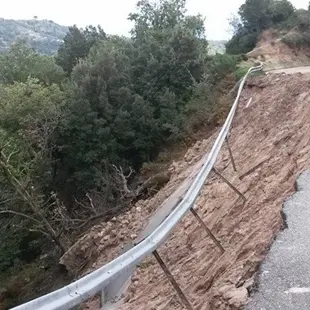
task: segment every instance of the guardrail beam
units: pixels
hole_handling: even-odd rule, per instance
[[[187,310],[194,310],[194,309],[190,303],[182,290],[179,285],[174,278],[172,274],[161,258],[156,249],[154,252],[153,250],[153,254],[155,258],[164,272],[170,282],[176,291],[178,295],[184,304]]]

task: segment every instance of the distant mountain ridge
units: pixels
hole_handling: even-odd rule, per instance
[[[59,47],[68,31],[68,27],[60,25],[50,20],[40,20],[36,18],[29,20],[21,20],[5,19],[0,17],[0,52],[3,52],[9,49],[10,45],[18,39],[26,40],[32,48],[34,48],[39,54],[52,55],[56,54]],[[225,45],[226,41],[209,40],[209,53],[212,55],[218,53],[225,53]]]
[[[16,20],[0,18],[0,52],[6,51],[14,41],[18,39],[22,39],[27,41],[31,47],[41,54],[52,55],[56,53],[63,39],[68,31],[68,27],[60,25],[50,20],[39,20],[35,18],[31,20]]]

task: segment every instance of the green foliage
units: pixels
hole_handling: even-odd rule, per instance
[[[292,28],[294,27],[295,30],[288,33],[282,37],[282,41],[288,45],[294,48],[299,48],[303,46],[309,46],[310,42],[310,12],[306,10],[300,9],[301,10],[296,10],[293,16],[287,21],[286,26]]]
[[[0,55],[0,83],[11,84],[14,82],[26,82],[29,77],[36,78],[45,84],[48,85],[55,83],[60,83],[65,79],[65,74],[61,67],[56,64],[54,58],[47,56],[38,55],[33,49],[29,48],[24,41],[18,41],[12,45],[8,52]]]
[[[231,54],[247,53],[254,48],[261,33],[265,30],[271,27],[282,27],[295,15],[295,10],[292,4],[287,0],[246,0],[239,10],[239,18],[235,17],[231,22],[231,26],[233,27],[234,34],[231,40],[226,45],[226,51]]]
[[[84,59],[88,55],[90,48],[100,40],[106,39],[106,35],[99,25],[98,28],[91,26],[85,28],[85,30],[81,29],[74,25],[73,27],[69,27],[69,31],[64,38],[64,42],[60,45],[56,59],[57,64],[63,68],[66,73],[70,74],[74,66],[78,63],[79,59]]]
[[[245,30],[246,29],[241,28],[231,39],[231,40],[227,42],[226,47],[226,52],[230,54],[235,54],[246,53],[252,50],[255,46],[257,42],[259,34],[257,32],[253,32]]]
[[[58,231],[68,232],[72,223],[76,226],[93,215],[88,209],[75,202],[91,192],[99,193],[101,211],[112,210],[124,204],[124,197],[115,165],[126,174],[133,168],[138,172],[141,167],[148,167],[165,145],[174,142],[204,125],[213,126],[218,123],[218,97],[229,90],[241,73],[238,66],[244,57],[224,54],[208,55],[208,43],[205,37],[204,20],[200,15],[190,16],[186,14],[185,0],[161,0],[156,2],[143,0],[138,2],[136,12],[128,17],[134,24],[130,38],[106,35],[101,28],[88,27],[84,30],[74,26],[70,28],[55,58],[39,55],[24,42],[17,41],[6,54],[0,55],[0,149],[6,156],[0,154],[0,234],[1,238],[0,247],[0,273],[6,269],[34,259],[46,249],[41,245],[46,243],[46,238],[33,232],[37,215],[18,191],[29,193],[29,198],[37,204],[44,218],[52,225],[58,225]],[[128,187],[134,186],[133,179],[128,179]],[[16,213],[1,213],[10,209]],[[10,181],[13,177],[17,180],[13,185]],[[13,187],[17,181],[21,187]],[[67,241],[67,234],[63,239]]]
[[[23,188],[30,192],[34,199],[40,203],[44,201],[53,177],[53,163],[52,154],[55,149],[51,138],[61,116],[61,110],[64,104],[65,96],[58,86],[54,84],[49,86],[41,84],[36,79],[29,79],[24,83],[4,84],[0,85],[0,150],[8,156],[8,165],[11,173],[19,182]],[[34,221],[26,217],[2,212],[8,210],[33,217],[32,213],[28,206],[16,192],[16,190],[8,180],[5,170],[0,169],[0,234],[1,238],[0,247],[0,273],[5,272],[9,268],[33,260],[42,252],[42,245],[46,240],[41,233],[29,231],[34,228]],[[46,215],[51,211],[42,207],[41,212]]]
[[[42,243],[38,233],[32,233],[28,230],[24,228],[32,224],[27,221],[23,221],[19,218],[14,220],[10,217],[0,219],[0,230],[1,234],[0,253],[0,274],[7,272],[9,268],[25,263],[32,261],[34,259],[41,253]]]
[[[286,34],[286,35],[282,37],[281,41],[293,48],[299,48],[303,46],[309,46],[310,44],[310,32],[307,32],[303,33],[296,33]]]
[[[294,13],[295,9],[291,2],[287,0],[283,0],[279,1],[272,1],[269,6],[269,8],[271,19],[272,24],[276,26],[288,20]]]
[[[60,113],[65,97],[58,85],[45,86],[41,84],[35,79],[30,79],[23,83],[15,83],[12,85],[0,85],[0,106],[1,110],[0,119],[1,129],[5,131],[16,143],[20,145],[19,150],[23,145],[23,150],[29,149],[29,154],[43,150],[45,148],[46,138],[49,137],[57,125],[60,117]]]
[[[67,117],[62,124],[58,140],[62,144],[60,157],[62,158],[58,183],[62,185],[71,184],[71,188],[87,189],[95,186],[105,186],[110,177],[112,164],[139,169],[144,162],[154,159],[162,143],[177,137],[181,134],[184,121],[185,106],[190,99],[196,83],[200,81],[204,72],[204,65],[207,60],[207,42],[204,36],[203,19],[199,16],[185,16],[185,1],[166,1],[153,4],[149,1],[140,1],[137,5],[137,13],[129,15],[134,24],[131,40],[123,38],[111,37],[94,46],[90,51],[89,56],[75,67],[71,75],[72,83],[70,90],[73,95],[68,104]]]
[[[239,65],[237,69],[236,69],[234,73],[236,77],[237,80],[239,80],[244,77],[246,73],[247,73],[251,66],[249,65]]]
[[[234,74],[238,68],[238,64],[242,61],[242,56],[238,55],[238,56],[234,55],[224,54],[217,54],[214,56],[210,57],[208,62],[207,65],[207,70],[211,85],[215,85],[220,81],[226,76],[229,74]]]
[[[67,109],[68,117],[63,120],[59,138],[64,143],[61,155],[63,167],[59,170],[65,173],[63,183],[74,182],[84,189],[99,185],[101,174],[107,173],[106,163],[120,164],[124,165],[129,161],[136,166],[141,160],[145,160],[153,146],[152,132],[157,130],[153,118],[153,110],[150,104],[132,90],[132,83],[130,75],[130,59],[123,52],[119,43],[107,42],[100,45],[92,50],[88,59],[79,63],[75,68],[72,74],[72,90],[73,95],[68,104]]]

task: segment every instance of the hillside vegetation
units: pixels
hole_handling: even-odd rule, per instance
[[[57,24],[52,21],[46,20],[38,20],[36,17],[32,20],[13,20],[0,18],[0,52],[7,51],[10,47],[12,43],[19,39],[25,40],[29,45],[31,47],[35,49],[38,53],[48,55],[54,55],[57,51],[63,39],[68,31],[68,27],[62,26]]]
[[[286,0],[248,0],[241,6],[238,19],[232,21],[236,33],[226,46],[229,53],[210,55],[211,50],[204,28],[204,19],[199,15],[193,16],[186,14],[186,0],[138,1],[136,11],[128,15],[133,24],[129,37],[108,35],[103,29],[90,26],[83,29],[73,26],[67,29],[48,21],[0,21],[6,27],[1,36],[4,53],[0,53],[0,308],[6,309],[64,284],[67,280],[67,272],[58,266],[59,259],[82,234],[98,222],[108,220],[129,208],[138,200],[150,197],[169,181],[170,173],[161,167],[171,160],[169,148],[192,141],[197,132],[204,130],[204,137],[225,118],[231,100],[224,99],[248,68],[240,64],[248,58],[243,54],[253,49],[262,32],[271,26],[287,33],[293,29],[299,36],[288,37],[282,34],[285,43],[297,46],[308,44],[309,22],[309,11],[296,9]],[[42,55],[57,49],[56,56]]]
[[[143,177],[143,171],[149,171],[153,161],[170,161],[159,154],[164,148],[186,141],[201,128],[210,129],[217,125],[225,115],[230,102],[220,102],[221,95],[228,93],[240,77],[238,66],[242,56],[219,55],[209,56],[203,17],[186,15],[185,0],[163,0],[154,2],[139,1],[135,12],[128,16],[134,23],[130,38],[107,35],[103,29],[90,26],[85,29],[70,27],[59,48],[56,57],[44,56],[29,47],[27,42],[18,40],[18,33],[11,35],[12,44],[7,52],[0,55],[0,277],[0,307],[7,308],[39,295],[64,283],[67,279],[64,270],[56,268],[58,260],[80,235],[99,221],[108,219],[130,207],[133,202],[153,194],[170,179],[165,170],[150,179]]]
[[[283,42],[287,44],[291,47],[296,47],[309,46],[310,42],[310,5],[308,10],[295,8],[289,0],[246,0],[244,4],[240,7],[238,15],[231,19],[231,24],[234,34],[231,40],[226,45],[227,52],[233,54],[246,53],[252,50],[256,45],[259,40],[262,33],[267,29],[274,28],[278,30]]]

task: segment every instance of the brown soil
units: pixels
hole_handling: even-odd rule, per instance
[[[215,175],[210,176],[195,206],[196,210],[208,226],[221,242],[226,251],[221,257],[218,249],[195,220],[191,214],[187,215],[177,227],[167,242],[160,247],[159,252],[179,283],[195,309],[241,309],[246,302],[253,285],[255,275],[275,236],[283,226],[282,205],[286,198],[294,192],[294,184],[299,173],[310,166],[310,76],[297,75],[271,75],[252,78],[248,83],[243,93],[238,114],[235,119],[231,133],[230,142],[234,154],[238,172],[233,171],[226,148],[224,147],[215,167],[240,190],[245,194],[247,200],[245,205],[232,190]],[[186,153],[183,160],[171,166],[172,176],[168,184],[152,199],[139,202],[132,210],[108,223],[104,223],[93,228],[92,232],[81,240],[64,256],[62,261],[76,272],[80,267],[74,261],[95,262],[92,267],[97,268],[118,255],[123,244],[135,238],[144,226],[147,219],[154,210],[181,185],[188,176],[199,169],[200,161],[211,148],[218,132],[216,129],[211,137],[198,143]],[[120,309],[132,310],[147,309],[182,309],[182,305],[173,289],[155,260],[150,256],[142,262],[132,278],[132,283],[126,295],[125,302]],[[98,308],[89,304],[88,309]],[[254,98],[247,108],[250,97]]]
[[[295,30],[283,34],[279,31],[274,29],[268,29],[262,33],[259,41],[253,51],[250,52],[246,55],[250,58],[258,59],[264,63],[264,69],[273,69],[281,67],[289,67],[310,64],[310,53],[309,48],[302,47],[293,49],[281,41],[282,35],[288,36],[292,36],[296,35]]]

